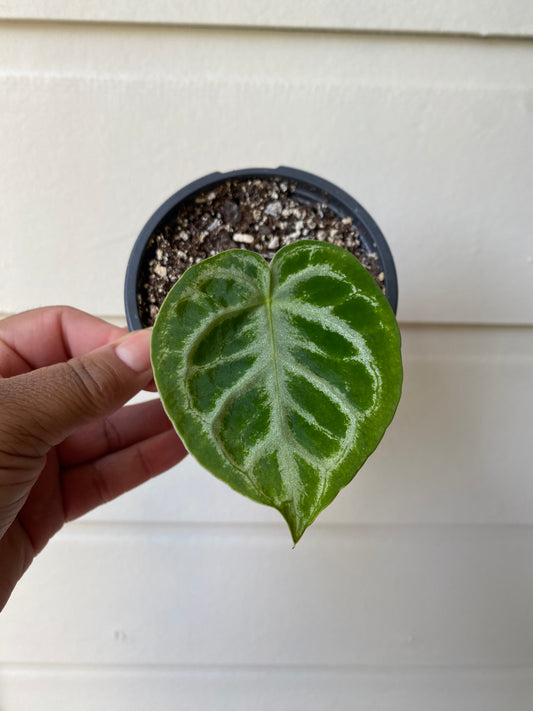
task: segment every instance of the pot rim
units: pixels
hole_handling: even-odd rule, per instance
[[[214,172],[192,181],[172,195],[158,207],[145,224],[135,242],[127,265],[124,295],[127,324],[130,330],[136,330],[144,328],[138,312],[137,299],[137,287],[139,271],[147,242],[157,227],[179,203],[190,198],[196,193],[204,191],[230,179],[276,177],[295,181],[301,189],[308,189],[310,198],[322,194],[332,208],[345,216],[353,216],[358,226],[362,226],[364,242],[371,241],[367,247],[377,252],[383,272],[387,298],[395,314],[397,310],[398,292],[397,274],[392,254],[383,233],[368,212],[350,195],[334,184],[312,173],[284,166],[276,168],[248,168],[225,172]]]

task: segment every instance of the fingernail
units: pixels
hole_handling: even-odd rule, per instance
[[[117,357],[127,366],[132,370],[138,373],[142,373],[151,369],[150,354],[150,341],[152,329],[143,329],[130,334],[120,341],[115,350]]]

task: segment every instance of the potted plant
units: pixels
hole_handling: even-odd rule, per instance
[[[302,171],[279,167],[209,175],[178,192],[156,211],[141,233],[132,252],[126,278],[126,311],[130,329],[155,324],[152,339],[152,359],[155,380],[166,411],[188,449],[206,469],[251,499],[277,508],[287,521],[295,544],[319,513],[355,475],[381,439],[396,410],[401,391],[402,373],[399,330],[395,317],[397,286],[393,260],[382,233],[367,212],[352,198],[332,184]]]

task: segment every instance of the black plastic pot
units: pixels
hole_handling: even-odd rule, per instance
[[[215,172],[190,183],[170,197],[155,211],[143,228],[134,245],[127,268],[125,284],[125,304],[127,323],[131,330],[139,329],[143,327],[138,311],[137,300],[137,288],[141,264],[148,241],[154,232],[181,203],[230,179],[241,179],[272,177],[286,178],[297,185],[293,195],[303,202],[326,202],[331,210],[341,218],[350,217],[360,232],[362,244],[369,253],[376,252],[383,272],[387,298],[392,308],[396,314],[398,295],[398,288],[396,271],[392,255],[383,234],[369,213],[351,196],[333,184],[313,174],[288,167],[280,167],[273,169],[260,168],[238,170],[225,173]]]

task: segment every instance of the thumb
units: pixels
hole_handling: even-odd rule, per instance
[[[131,333],[117,341],[65,362],[43,367],[28,373],[0,380],[0,399],[2,403],[0,422],[1,449],[24,456],[39,457],[79,427],[92,420],[101,418],[114,412],[150,382],[152,377],[149,348],[151,328]]]

